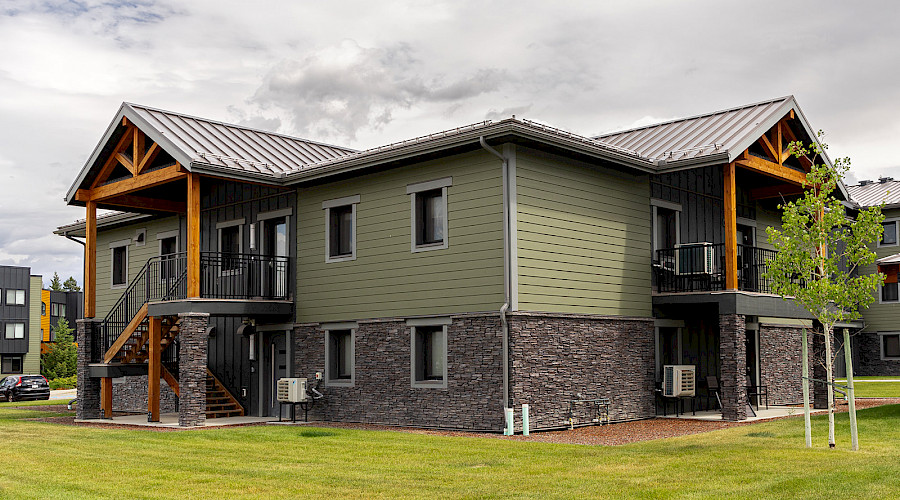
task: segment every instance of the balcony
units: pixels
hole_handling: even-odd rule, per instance
[[[658,250],[653,265],[654,275],[658,293],[710,292],[726,290],[726,274],[725,245],[709,243],[681,244],[677,247]],[[737,245],[737,278],[738,290],[763,293],[772,293],[769,281],[764,278],[764,274],[767,270],[769,261],[775,257],[776,251],[747,245]]]

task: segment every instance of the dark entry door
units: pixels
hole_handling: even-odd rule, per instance
[[[263,221],[262,250],[263,258],[262,289],[264,296],[276,298],[287,298],[288,260],[288,233],[286,217],[278,217]]]
[[[746,330],[745,334],[746,336],[745,344],[746,348],[746,372],[748,385],[754,386],[759,385],[759,371],[758,348],[757,338],[758,332],[755,330]],[[751,401],[751,403],[758,405],[758,401]]]
[[[264,376],[266,381],[265,399],[263,403],[263,413],[268,416],[278,416],[279,407],[276,396],[277,382],[279,379],[287,376],[287,362],[286,339],[285,333],[273,333],[266,336],[265,345],[265,372]]]

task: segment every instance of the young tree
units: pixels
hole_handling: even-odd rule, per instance
[[[883,218],[880,207],[861,210],[854,220],[848,220],[844,206],[833,196],[838,184],[849,169],[850,158],[840,158],[831,165],[814,163],[828,147],[822,142],[804,146],[797,141],[789,145],[795,156],[810,158],[814,165],[806,178],[804,195],[798,200],[784,203],[778,207],[783,210],[782,229],[767,227],[768,240],[778,251],[766,274],[772,285],[773,291],[783,297],[791,297],[816,318],[821,326],[825,345],[825,363],[827,382],[833,384],[833,367],[832,342],[835,323],[859,319],[861,310],[875,300],[873,291],[885,279],[880,273],[856,275],[855,271],[859,268],[873,263],[877,256],[866,246],[879,238],[883,230],[881,224]],[[834,448],[834,387],[828,384],[829,428],[829,446]],[[809,445],[809,428],[807,423],[807,444]],[[808,409],[808,394],[805,402]]]
[[[62,286],[64,291],[71,292],[77,292],[81,291],[77,281],[74,277],[71,276],[63,282]]]
[[[54,328],[55,340],[51,345],[48,351],[42,355],[41,366],[41,373],[49,380],[59,378],[70,377],[76,374],[77,352],[73,336],[73,332],[64,318],[60,318],[57,324]]]
[[[58,275],[55,271],[53,277],[51,280],[49,287],[50,290],[57,291],[63,291],[63,286]]]

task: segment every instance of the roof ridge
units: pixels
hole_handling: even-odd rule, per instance
[[[220,120],[210,119],[184,113],[172,111],[135,103],[124,101],[122,104],[132,108],[138,108],[182,117],[202,121],[227,127],[245,130],[280,137],[294,141],[298,141],[332,148],[346,151],[350,153],[355,153],[360,151],[343,146],[339,146],[323,142],[290,135],[278,132],[269,131],[253,127],[225,122]]]
[[[594,136],[591,138],[598,140],[611,136],[648,129],[660,126],[686,121],[737,111],[739,110],[782,101],[786,101],[795,97],[791,94],[786,96],[765,100],[724,109],[695,115],[691,116],[673,119],[655,123],[648,125],[626,129],[616,131]]]

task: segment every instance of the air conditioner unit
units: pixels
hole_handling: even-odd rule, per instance
[[[694,365],[665,365],[663,369],[664,373],[663,382],[663,395],[666,397],[681,397],[694,396],[696,391],[695,380],[695,375],[696,369]]]
[[[675,251],[675,272],[679,275],[708,274],[712,274],[714,267],[714,244],[707,242],[689,243],[676,245]]]
[[[294,403],[307,401],[307,378],[280,378],[277,383],[277,401],[284,402]]]

